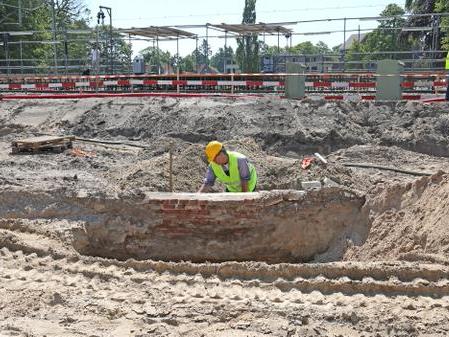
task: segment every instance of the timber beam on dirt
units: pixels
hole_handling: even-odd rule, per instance
[[[39,136],[41,137],[36,137],[18,140],[12,142],[12,154],[25,153],[35,153],[44,151],[61,152],[65,150],[73,147],[74,136],[56,137],[58,136]]]

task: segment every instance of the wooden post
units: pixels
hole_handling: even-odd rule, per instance
[[[169,186],[170,192],[174,192],[173,181],[173,147],[173,142],[170,143],[169,152]]]

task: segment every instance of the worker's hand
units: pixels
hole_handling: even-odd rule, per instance
[[[241,184],[242,192],[248,192],[248,182],[246,181],[241,181]]]
[[[203,184],[198,191],[198,193],[207,193],[209,189],[209,187],[204,184]]]

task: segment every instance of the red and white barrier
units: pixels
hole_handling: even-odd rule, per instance
[[[210,86],[214,87],[219,86],[250,87],[283,87],[285,82],[275,81],[227,81],[205,80],[146,80],[132,79],[130,80],[113,80],[82,82],[78,81],[74,82],[60,82],[25,84],[14,83],[6,84],[0,84],[0,90],[39,90],[53,88],[62,88],[66,89],[81,88],[95,88],[128,87],[132,85],[159,86],[201,86],[205,87]]]

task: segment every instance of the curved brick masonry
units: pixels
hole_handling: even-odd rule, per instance
[[[148,193],[143,200],[91,197],[84,195],[70,196],[58,193],[12,191],[0,193],[0,218],[65,219],[78,225],[72,227],[70,234],[64,233],[63,238],[70,238],[71,244],[82,254],[116,258],[157,259],[168,261],[190,260],[196,262],[205,261],[252,260],[272,263],[309,261],[315,256],[336,248],[347,237],[367,229],[367,217],[362,210],[364,198],[338,188],[327,188],[316,191],[264,191],[256,193],[218,194]]]

